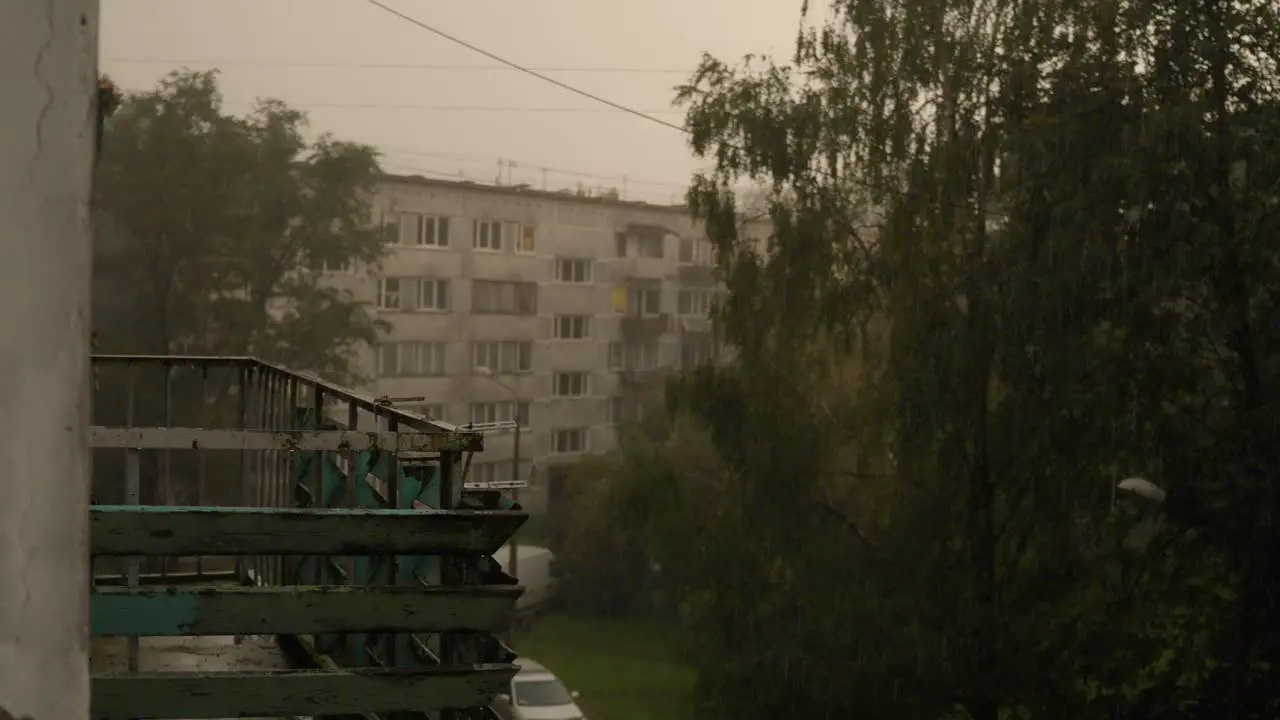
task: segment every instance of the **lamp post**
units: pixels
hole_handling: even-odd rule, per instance
[[[513,451],[511,475],[512,485],[511,492],[513,501],[518,501],[519,497],[520,463],[520,446],[522,419],[520,415],[520,402],[519,393],[513,388],[499,380],[495,377],[491,369],[481,366],[474,367],[474,374],[487,378],[495,385],[503,389],[510,395],[513,407],[512,414],[515,423],[513,443]],[[518,531],[508,540],[508,569],[511,575],[518,580]]]

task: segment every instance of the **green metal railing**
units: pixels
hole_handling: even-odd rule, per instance
[[[505,689],[516,671],[513,653],[493,637],[507,626],[521,591],[491,556],[526,519],[524,513],[503,509],[497,492],[464,492],[463,477],[472,453],[483,448],[480,434],[400,410],[313,377],[249,358],[95,356],[94,485],[90,543],[95,565],[90,627],[94,638],[124,638],[126,667],[95,670],[92,680],[92,715],[103,719],[344,716],[351,717],[484,717],[490,700]],[[149,667],[147,638],[229,637],[235,640],[215,651],[231,658],[238,646],[267,637],[291,667],[263,668],[256,662],[206,672],[197,657],[193,672]],[[189,653],[212,652],[193,644]]]

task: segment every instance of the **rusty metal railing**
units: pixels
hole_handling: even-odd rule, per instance
[[[489,556],[523,520],[523,514],[504,509],[496,492],[471,492],[464,498],[463,470],[484,442],[481,433],[394,408],[387,400],[368,397],[310,375],[246,357],[136,356],[93,356],[94,403],[92,424],[94,522],[116,552],[94,552],[94,585],[104,589],[103,609],[145,601],[139,588],[197,583],[249,584],[262,587],[299,586],[302,593],[327,586],[457,588],[435,602],[450,604],[449,616],[463,619],[456,629],[356,618],[322,625],[332,630],[288,639],[303,649],[301,663],[320,668],[339,665],[378,668],[452,665],[452,672],[495,672],[470,663],[509,663],[515,656],[486,637],[514,583]],[[347,551],[342,543],[319,537],[312,556],[304,533],[274,541],[254,540],[254,523],[279,530],[292,512],[322,521],[376,550]],[[103,616],[111,626],[133,628],[128,644],[128,669],[139,669],[141,625]],[[173,524],[190,508],[229,508],[225,511],[197,513],[204,528],[187,537]],[[361,541],[358,512],[369,512],[377,537]],[[233,543],[211,538],[210,527],[224,527],[243,538]],[[135,523],[153,523],[166,538],[157,542]],[[446,511],[420,520],[395,513],[415,510]],[[117,557],[124,547],[143,548],[148,556]],[[284,512],[240,512],[232,508],[280,508]],[[425,541],[419,528],[434,522],[434,535]],[[422,552],[435,552],[432,556],[375,554]],[[418,696],[418,706],[433,707],[425,695]],[[341,596],[315,596],[326,604]],[[345,630],[386,626],[386,631]],[[230,547],[254,551],[229,555]]]

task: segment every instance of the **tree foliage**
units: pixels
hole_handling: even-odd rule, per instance
[[[382,254],[381,234],[370,215],[369,197],[379,176],[376,153],[369,147],[323,136],[312,142],[305,137],[306,116],[277,100],[262,100],[243,118],[224,110],[215,72],[176,72],[163,79],[155,90],[127,95],[107,122],[95,187],[98,228],[96,321],[100,352],[251,354],[339,379],[351,379],[356,351],[376,338],[376,324],[351,294],[311,269],[376,265]]]
[[[672,388],[670,412],[708,436],[720,469],[705,483],[673,465],[667,446],[624,456],[626,464],[670,469],[637,485],[648,500],[631,504],[685,607],[707,717],[1100,718],[1275,718],[1280,626],[1266,619],[1280,593],[1277,435],[1280,328],[1274,321],[1280,277],[1280,10],[1271,3],[990,0],[985,2],[836,0],[824,22],[801,33],[789,65],[752,58],[741,68],[708,57],[681,93],[694,150],[716,164],[696,179],[689,198],[707,226],[728,293],[716,320],[738,352],[733,364],[699,370]],[[1134,473],[1202,499],[1209,526],[1191,530],[1115,498],[1115,482]],[[750,242],[731,188],[743,181],[768,187],[769,242],[763,249]]]

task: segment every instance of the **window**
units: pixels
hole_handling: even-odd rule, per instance
[[[636,315],[656,315],[661,313],[661,293],[659,287],[650,287],[632,286],[627,288],[627,298],[625,306],[625,314]]]
[[[577,453],[587,452],[587,430],[583,428],[555,429],[552,435],[552,452],[560,454]]]
[[[400,245],[424,247],[447,247],[449,243],[449,217],[426,215],[421,213],[411,212],[404,212],[399,215],[399,228],[398,241]]]
[[[681,354],[681,367],[684,369],[689,369],[707,362],[713,358],[713,344],[709,341],[693,341],[682,343],[680,348]]]
[[[500,251],[502,247],[502,223],[494,221],[476,221],[473,240],[473,248],[494,251]]]
[[[615,234],[616,253],[618,257],[634,257],[658,259],[664,257],[664,236],[654,234],[638,235],[621,232]]]
[[[511,460],[499,461],[473,462],[465,482],[472,483],[488,484],[509,482],[513,479],[511,473],[512,465]],[[519,466],[518,481],[529,483],[533,467],[533,460],[521,460]]]
[[[379,344],[377,351],[378,373],[380,377],[393,377],[442,375],[445,371],[445,347],[443,343],[407,342]]]
[[[494,251],[501,251],[508,246],[514,248],[516,252],[525,253],[533,253],[534,245],[534,237],[533,228],[524,226],[519,223],[487,220],[480,220],[475,222],[473,240],[473,248],[481,250]]]
[[[624,422],[626,406],[626,398],[619,396],[613,396],[608,399],[607,410],[607,424],[612,425],[618,425]]]
[[[583,315],[556,316],[555,321],[554,335],[556,339],[577,340],[583,340],[590,339],[591,333],[591,317]]]
[[[533,343],[529,341],[497,341],[473,343],[473,367],[485,368],[494,373],[510,374],[530,371]]]
[[[355,273],[355,264],[350,258],[344,259],[335,259],[313,258],[310,263],[310,268],[312,272],[322,274],[334,274],[351,275]]]
[[[640,418],[640,404],[636,398],[623,396],[613,396],[608,399],[607,412],[607,423],[614,426],[636,421]]]
[[[382,278],[379,282],[377,305],[379,310],[402,311],[425,310],[441,311],[449,309],[449,280],[440,279]]]
[[[434,420],[444,420],[444,406],[440,404],[408,404],[406,405],[397,405],[396,407],[407,411],[420,414]]]
[[[658,344],[654,342],[615,342],[609,344],[609,367],[613,370],[649,370],[658,367]]]
[[[484,281],[474,281],[472,287],[472,312],[484,314],[500,314],[535,315],[537,310],[537,287],[536,283]]]
[[[470,407],[470,423],[487,423],[508,422],[519,419],[521,428],[527,428],[529,424],[529,404],[525,402],[516,403],[508,401],[502,402],[472,403]]]
[[[643,258],[661,259],[664,255],[664,238],[657,236],[635,237],[637,250],[636,256]]]
[[[553,397],[584,397],[589,394],[589,374],[585,372],[573,372],[571,373],[555,373],[553,377]]]
[[[708,291],[697,291],[681,290],[678,295],[678,314],[686,316],[709,316],[715,299],[713,293]]]
[[[401,299],[400,279],[396,278],[385,278],[379,280],[378,286],[377,303],[378,310],[396,310],[400,309]]]
[[[416,310],[430,310],[443,311],[449,308],[448,297],[449,281],[442,279],[422,280],[417,282],[417,301]]]
[[[534,229],[532,226],[517,226],[520,232],[516,247],[516,252],[521,253],[533,253],[535,248]]]
[[[703,239],[681,238],[679,243],[678,262],[684,265],[712,265],[714,254],[710,241]]]
[[[592,282],[592,261],[588,259],[570,258],[557,258],[555,269],[555,278],[558,282],[583,284]]]
[[[552,677],[548,679],[538,679],[534,680],[516,679],[512,684],[513,690],[512,695],[513,702],[517,707],[554,708],[570,705],[574,702],[573,696],[558,679]]]

